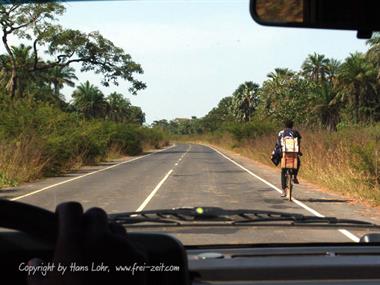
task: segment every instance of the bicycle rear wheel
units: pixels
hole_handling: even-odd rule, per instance
[[[287,176],[286,174],[287,180],[287,189],[288,189],[287,193],[287,197],[290,202],[292,199],[292,193],[293,187],[292,178],[292,174],[291,170],[288,169],[287,172]]]

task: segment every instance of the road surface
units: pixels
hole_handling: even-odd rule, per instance
[[[320,216],[335,216],[345,218],[365,219],[374,222],[375,217],[371,220],[363,207],[352,205],[344,199],[316,191],[309,186],[296,186],[294,196],[296,201],[290,202],[280,197],[279,190],[279,172],[235,155],[228,155],[208,146],[192,144],[178,144],[163,150],[128,160],[109,163],[92,168],[88,168],[64,177],[51,178],[3,192],[0,197],[27,203],[54,210],[57,204],[66,201],[80,201],[86,210],[95,206],[103,208],[109,213],[166,208],[196,206],[214,206],[232,209],[241,208],[280,211]],[[355,242],[365,232],[361,230],[296,228],[279,227],[253,228],[177,228],[154,230],[167,232],[176,236],[186,244],[274,243],[291,242]]]

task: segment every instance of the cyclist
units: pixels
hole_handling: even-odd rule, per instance
[[[300,146],[301,138],[302,138],[299,132],[293,128],[294,124],[292,120],[285,120],[284,125],[285,128],[279,132],[276,143],[275,148],[275,149],[272,154],[272,157],[280,152],[281,152],[282,148],[281,141],[282,143],[282,138],[287,137],[297,138],[298,140],[299,150],[297,158],[298,162],[297,165],[297,169],[294,170],[293,182],[296,184],[300,184],[299,183],[297,176],[299,171],[300,165],[300,159],[299,157],[303,155],[300,151]],[[281,174],[282,193],[281,197],[285,197],[288,189],[287,190],[285,174],[285,169],[282,169]],[[279,155],[282,156],[282,154]]]

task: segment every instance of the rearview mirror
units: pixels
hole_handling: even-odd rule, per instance
[[[358,38],[370,38],[373,31],[380,31],[380,19],[379,15],[380,7],[380,1],[374,0],[251,0],[250,5],[251,15],[256,22],[263,25],[274,26],[311,28],[334,29],[354,30],[358,31]]]

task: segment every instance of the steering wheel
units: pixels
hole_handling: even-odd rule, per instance
[[[44,241],[55,242],[57,235],[57,219],[54,213],[41,208],[23,203],[6,200],[0,200],[0,227],[10,229],[17,230],[25,233]]]
[[[32,205],[6,200],[0,200],[0,227],[16,230],[24,233],[54,247],[58,232],[58,221],[55,214],[47,210]],[[180,270],[177,272],[166,272],[156,273],[150,284],[165,284],[170,285],[185,284],[189,284],[189,276],[186,253],[182,244],[177,240],[169,235],[148,233],[129,233],[128,237],[130,241],[140,243],[149,255],[149,259],[152,264],[161,264],[161,263],[179,266]],[[14,284],[25,284],[21,282],[26,280],[24,275],[17,274],[17,267],[19,263],[33,257],[33,252],[26,252],[22,247],[20,252],[13,252],[6,249],[0,260],[0,273],[4,276],[9,275],[9,278],[18,278],[18,281],[12,282]],[[48,249],[44,254],[50,255],[52,249]]]

